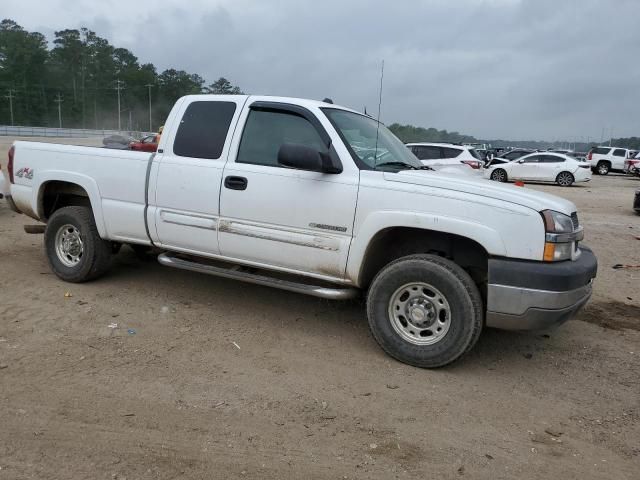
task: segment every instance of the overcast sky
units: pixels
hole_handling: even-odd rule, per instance
[[[171,67],[201,74],[209,83],[223,75],[247,92],[323,99],[328,95],[337,103],[361,110],[365,105],[369,113],[376,112],[381,60],[385,61],[382,120],[457,131],[481,138],[529,139],[600,139],[603,127],[607,139],[612,128],[614,137],[640,135],[640,0],[382,0],[152,0],[2,0],[0,16],[13,19],[29,30],[41,31],[51,39],[55,30],[86,26],[115,45],[130,49],[142,63],[153,62],[159,71]]]

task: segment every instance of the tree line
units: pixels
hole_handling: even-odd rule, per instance
[[[149,103],[151,103],[151,125],[154,130],[164,122],[172,106],[180,96],[197,93],[242,94],[242,90],[223,77],[208,85],[203,77],[198,74],[170,68],[159,73],[153,63],[143,63],[129,50],[111,45],[108,40],[85,28],[56,30],[51,49],[44,34],[26,30],[13,20],[5,19],[0,22],[0,124],[39,126],[61,126],[70,128],[115,129],[120,121],[122,130],[149,130]],[[120,108],[118,115],[118,95]]]

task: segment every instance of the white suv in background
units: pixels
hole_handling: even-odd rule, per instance
[[[464,173],[481,173],[484,162],[480,155],[474,148],[467,146],[445,143],[410,143],[406,145],[421,162],[422,164],[433,168],[439,170],[445,167],[453,167],[459,169]]]
[[[611,171],[623,171],[625,166],[625,160],[634,156],[634,151],[629,149],[623,148],[600,146],[591,148],[585,159],[590,163],[593,172],[600,175],[606,175]]]

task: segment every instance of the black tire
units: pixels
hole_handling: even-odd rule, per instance
[[[45,247],[48,260],[52,270],[58,277],[67,282],[78,283],[89,281],[102,275],[109,269],[113,247],[111,242],[102,239],[99,235],[91,208],[74,206],[58,209],[49,219],[45,232]],[[75,227],[79,232],[79,236],[82,241],[82,253],[77,264],[72,266],[65,265],[58,255],[56,248],[56,236],[61,229],[68,225]]]
[[[501,182],[503,183],[508,181],[508,178],[507,173],[504,169],[500,168],[496,168],[491,174],[490,179],[496,181]]]
[[[574,183],[575,179],[575,177],[569,172],[561,172],[557,175],[556,179],[556,183],[561,186],[564,187],[569,187]]]
[[[599,161],[596,167],[596,171],[598,175],[606,175],[610,172],[611,167],[610,163],[606,161]]]
[[[434,255],[420,254],[401,258],[389,264],[376,275],[369,289],[367,299],[367,311],[370,329],[374,337],[383,350],[392,357],[402,362],[416,367],[429,368],[441,367],[457,360],[472,348],[479,338],[483,324],[483,305],[480,292],[470,276],[459,266],[451,261]],[[403,338],[394,326],[390,312],[394,296],[406,286],[413,282],[426,283],[441,292],[450,308],[450,317],[448,329],[441,338],[431,345],[417,345]]]

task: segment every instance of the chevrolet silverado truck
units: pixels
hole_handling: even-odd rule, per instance
[[[265,285],[333,300],[364,296],[371,333],[383,350],[398,360],[418,367],[439,367],[455,361],[471,349],[485,327],[518,330],[544,329],[567,321],[589,300],[598,263],[592,251],[580,243],[584,235],[573,203],[558,197],[472,177],[449,176],[427,168],[382,124],[367,115],[328,103],[281,97],[196,95],[180,98],[171,111],[156,153],[16,141],[9,151],[10,207],[46,224],[43,246],[52,270],[62,281],[84,282],[106,274],[114,251],[122,244],[158,250],[161,265]]]

